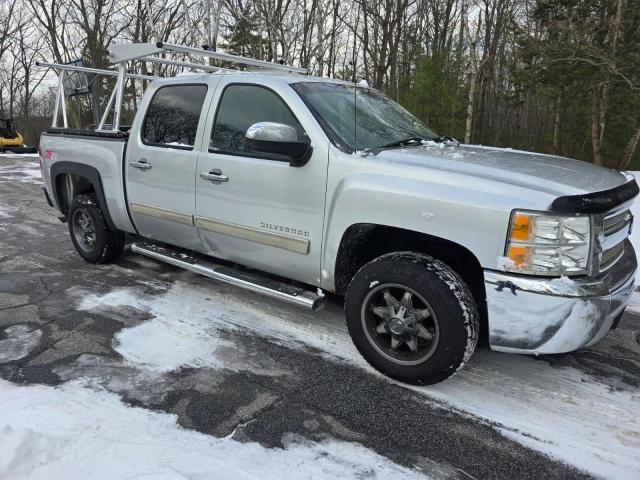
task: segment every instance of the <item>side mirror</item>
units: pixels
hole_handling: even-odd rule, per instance
[[[312,149],[310,142],[302,142],[298,141],[298,135],[296,130],[289,125],[272,122],[259,122],[250,126],[247,130],[245,136],[246,146],[250,149],[262,153],[282,155],[289,158],[291,167],[300,167],[305,165],[311,157]]]

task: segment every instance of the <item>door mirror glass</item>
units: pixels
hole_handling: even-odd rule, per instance
[[[298,133],[295,128],[285,124],[273,122],[256,122],[247,129],[245,136],[245,140],[247,148],[262,153],[284,155],[290,158],[290,165],[295,167],[302,166],[308,161],[311,153],[311,147],[309,141],[298,141]]]

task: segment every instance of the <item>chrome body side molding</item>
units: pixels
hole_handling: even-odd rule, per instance
[[[135,202],[130,203],[131,212],[149,216],[182,224],[193,226],[193,218],[191,214],[181,212],[162,208]]]
[[[196,217],[196,225],[198,228],[220,234],[251,241],[291,251],[305,255],[309,254],[309,240],[276,233],[264,231],[257,229],[233,224],[209,219],[202,217]]]

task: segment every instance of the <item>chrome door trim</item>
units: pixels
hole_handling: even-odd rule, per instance
[[[136,213],[174,222],[192,226],[194,226],[193,215],[177,211],[176,211],[136,202],[131,202],[130,206],[132,213]]]
[[[196,227],[212,232],[237,238],[251,241],[291,251],[305,255],[309,253],[310,240],[298,238],[271,232],[267,232],[257,229],[215,220],[203,217],[196,217]]]

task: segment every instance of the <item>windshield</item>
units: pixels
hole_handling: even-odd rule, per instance
[[[291,84],[295,91],[299,94],[334,141],[352,150],[360,150],[380,148],[408,139],[421,138],[425,140],[432,140],[439,137],[415,117],[396,103],[390,100],[378,91],[363,87],[327,82],[302,82]]]

